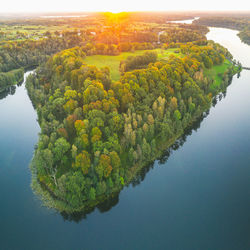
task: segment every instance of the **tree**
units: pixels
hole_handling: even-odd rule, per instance
[[[77,93],[77,92],[78,91],[69,89],[65,91],[64,95],[67,100],[74,99],[78,96]]]
[[[116,153],[118,152],[113,151],[111,153],[110,151],[109,157],[110,155],[111,165],[112,167],[115,171],[119,170],[120,165],[121,167],[121,162],[118,154]]]
[[[143,158],[147,161],[151,159],[151,148],[149,144],[147,142],[145,138],[143,139],[142,148]]]
[[[181,114],[179,110],[175,110],[174,115],[174,117],[176,120],[180,120],[181,118]]]
[[[66,158],[66,154],[71,147],[71,145],[65,140],[67,139],[60,137],[62,138],[57,139],[55,143],[53,153],[54,151],[54,156],[56,161],[62,161],[62,158],[63,160],[65,156]]]
[[[77,150],[78,150],[76,146],[73,144],[72,147],[71,151],[72,153],[72,158],[75,159],[77,155]]]
[[[96,127],[92,129],[91,132],[91,137],[92,135],[91,140],[91,142],[94,143],[100,140],[102,135],[102,134],[101,130],[97,127]]]
[[[154,119],[152,115],[153,114],[149,114],[147,118],[149,124],[152,125],[154,124]]]
[[[81,144],[82,148],[86,150],[88,149],[89,145],[89,143],[88,134],[81,134],[80,136]]]
[[[151,142],[151,151],[152,157],[155,157],[156,153],[157,155],[157,150],[156,141],[154,138]]]
[[[120,133],[123,127],[123,122],[124,122],[121,116],[122,115],[120,115],[116,113],[112,114],[113,117],[109,120],[109,125],[111,129],[112,132],[116,133]]]
[[[89,199],[91,200],[95,200],[96,198],[96,192],[95,188],[91,187],[89,193]]]
[[[90,167],[91,163],[89,153],[87,151],[83,150],[82,153],[78,154],[76,157],[74,166],[77,168],[80,168],[85,175],[88,174],[88,171]]]
[[[109,176],[112,170],[111,162],[110,161],[110,157],[107,155],[103,154],[100,156],[99,163],[95,168],[97,175],[98,173],[99,179],[102,179],[103,175],[106,179]]]
[[[178,104],[177,103],[177,98],[176,97],[172,97],[170,103],[170,107],[172,111],[173,109],[173,111],[177,109]]]
[[[80,171],[76,171],[71,175],[66,175],[68,176],[62,175],[58,181],[59,184],[58,185],[62,187],[63,190],[65,187],[65,191],[66,189],[65,195],[63,198],[66,196],[66,200],[69,202],[72,207],[77,208],[82,205],[83,201],[86,200],[86,191],[85,189],[86,183],[84,178]]]
[[[64,120],[64,124],[66,129],[69,136],[69,141],[72,138],[74,138],[76,133],[74,124],[76,120],[76,116],[74,114],[72,115],[68,115],[66,119]]]
[[[105,193],[107,188],[106,185],[105,181],[101,181],[103,182],[99,182],[97,183],[97,187],[96,191],[97,195],[100,195]]]
[[[81,120],[76,120],[74,125],[78,136],[82,130],[86,129],[86,127],[85,123]]]
[[[63,106],[65,110],[68,114],[71,114],[78,106],[78,102],[74,100],[70,99],[71,100],[68,100],[66,104]]]
[[[129,164],[133,164],[134,162],[134,151],[133,147],[131,147],[128,152],[128,156]],[[130,167],[132,167],[131,165]]]
[[[50,175],[53,171],[53,166],[54,160],[52,152],[47,148],[43,150],[39,150],[36,155],[36,164],[38,171],[38,173],[45,174],[44,172],[46,172]]]

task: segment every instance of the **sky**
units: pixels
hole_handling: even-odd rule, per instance
[[[0,11],[2,13],[19,12],[59,12],[102,11],[118,12],[127,11],[157,11],[180,10],[250,10],[250,0],[239,0],[235,1],[225,0],[212,0],[208,1],[198,0],[133,0],[41,0],[8,0],[3,2],[2,1]]]

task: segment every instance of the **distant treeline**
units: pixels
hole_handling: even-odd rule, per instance
[[[123,33],[115,32],[107,28],[106,32],[99,33],[93,38],[95,42],[99,43],[112,44],[117,44],[126,42],[133,43],[144,43],[142,42],[151,43],[158,43],[158,32],[163,30],[164,34],[161,37],[161,42],[191,42],[197,40],[205,39],[205,34],[208,30],[202,26],[180,25],[176,27],[170,25],[170,27],[166,27],[160,30],[156,29],[138,31],[128,30],[125,34]]]
[[[71,35],[60,38],[61,37],[56,37],[38,40],[39,41],[28,40],[16,42],[9,42],[4,44],[0,49],[0,88],[2,89],[9,85],[15,84],[21,81],[23,77],[21,74],[24,68],[28,68],[36,66],[48,60],[49,57],[55,53],[67,48],[75,47],[77,45],[81,45],[83,42],[81,38],[75,35]]]
[[[250,18],[241,18],[223,17],[203,17],[199,19],[194,21],[197,24],[216,27],[221,27],[226,28],[235,29],[240,31],[238,35],[243,42],[250,45]]]
[[[28,67],[39,64],[46,61],[49,57],[51,55],[62,50],[70,47],[74,47],[81,44],[82,40],[77,36],[70,36],[68,37],[61,37],[63,38],[56,37],[38,40],[39,41],[28,40],[16,42],[9,42],[4,45],[0,48],[0,72],[6,72],[15,69]]]

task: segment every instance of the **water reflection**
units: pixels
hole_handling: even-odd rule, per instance
[[[26,77],[30,74],[30,71],[26,71],[26,73],[24,75],[24,81],[22,81],[18,83],[15,85],[14,85],[7,87],[6,88],[1,90],[0,88],[0,100],[5,98],[10,95],[14,95],[16,92],[17,87],[23,86],[22,85],[25,81]]]
[[[16,91],[16,86],[11,86],[5,89],[0,92],[0,100],[5,98],[9,95],[14,95]]]
[[[88,209],[87,211],[68,214],[64,212],[61,213],[61,217],[62,216],[64,220],[77,222],[77,223],[84,219],[86,219],[88,214],[92,213],[96,208],[100,211],[99,212],[103,213],[107,212],[117,205],[119,202],[119,194],[121,193],[116,193],[114,194],[113,194],[104,201],[105,202],[100,203],[95,207]]]

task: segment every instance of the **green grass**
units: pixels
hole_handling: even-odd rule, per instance
[[[4,32],[6,34],[2,37],[0,37],[0,41],[14,41],[18,40],[19,41],[29,39],[29,40],[36,39],[44,38],[44,34],[48,31],[52,33],[56,31],[73,31],[77,29],[73,28],[68,28],[68,26],[64,25],[53,25],[49,26],[37,25],[11,25],[3,24],[1,25],[0,26],[0,32]],[[22,34],[17,34],[17,32],[21,33]]]
[[[214,79],[214,83],[212,84],[210,88],[213,89],[215,89],[221,84],[223,77],[224,74],[227,69],[228,68],[232,65],[230,61],[226,59],[223,64],[214,66],[210,69],[205,69],[204,71],[204,75],[211,79]]]
[[[115,56],[99,55],[88,56],[83,60],[89,65],[94,65],[98,68],[104,67],[106,66],[110,67],[111,79],[116,81],[120,79],[120,74],[119,69],[120,61],[124,60],[125,59],[129,56],[134,56],[141,55],[147,51],[148,50],[138,50],[134,52],[124,52],[119,55]],[[173,48],[166,50],[159,49],[149,50],[152,51],[156,51],[158,55],[158,60],[162,60],[166,59],[172,54],[173,54],[177,56],[182,56],[182,54],[180,53],[176,53],[174,52],[178,49],[174,48]]]

